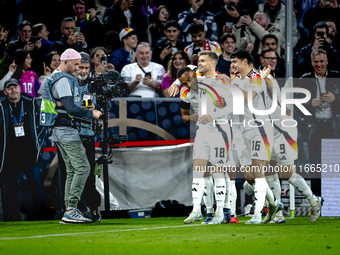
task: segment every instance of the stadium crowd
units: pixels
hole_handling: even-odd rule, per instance
[[[40,98],[47,78],[60,64],[61,53],[70,48],[90,54],[92,68],[97,73],[103,73],[106,69],[117,70],[128,85],[128,97],[169,97],[168,88],[176,80],[178,70],[190,64],[197,65],[198,53],[203,50],[216,52],[219,57],[217,69],[220,73],[230,76],[231,54],[236,48],[246,49],[255,60],[255,68],[260,70],[269,65],[272,69],[271,74],[274,78],[285,78],[285,2],[277,0],[190,0],[186,1],[174,0],[76,0],[72,1],[64,0],[24,0],[20,1],[3,1],[0,6],[0,96],[6,97],[9,92],[3,91],[16,84],[16,78],[21,86],[21,93],[30,98]],[[340,47],[337,29],[340,25],[340,7],[336,0],[294,0],[293,27],[294,77],[317,77],[319,89],[304,83],[299,85],[311,91],[313,100],[308,105],[313,115],[311,119],[304,120],[302,115],[298,116],[301,122],[312,121],[316,128],[303,137],[313,145],[315,156],[311,157],[316,163],[320,162],[320,137],[332,138],[340,136],[339,127],[339,82],[329,85],[325,77],[339,78]],[[12,145],[5,153],[15,153]],[[285,84],[278,79],[280,87]],[[41,188],[40,182],[37,189]]]

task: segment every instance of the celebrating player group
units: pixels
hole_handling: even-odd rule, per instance
[[[281,105],[280,88],[276,80],[270,74],[270,66],[260,71],[254,70],[254,60],[247,50],[237,49],[231,55],[231,77],[216,72],[216,67],[218,60],[217,54],[211,51],[200,51],[198,67],[190,65],[179,70],[177,79],[169,89],[169,94],[173,96],[180,93],[182,118],[186,122],[196,122],[196,133],[193,150],[193,178],[192,187],[193,209],[188,218],[183,221],[188,224],[203,220],[201,209],[201,201],[203,197],[207,213],[203,224],[239,223],[236,213],[236,204],[237,194],[235,184],[236,173],[233,169],[243,172],[248,186],[253,190],[255,199],[254,216],[245,224],[285,223],[282,211],[281,192],[279,177],[286,180],[298,190],[309,201],[311,209],[310,222],[315,222],[320,216],[323,199],[314,195],[304,179],[294,171],[293,166],[298,154],[297,143],[297,127],[287,127],[282,125],[282,120],[291,119],[291,112],[287,107],[285,116],[281,114]],[[254,109],[264,111],[276,106],[273,102],[278,102],[274,112],[268,115],[258,114]],[[244,114],[235,114],[233,106],[241,103],[244,108]],[[270,172],[264,171],[269,165],[276,166],[281,170],[277,172]],[[263,220],[261,213],[266,202],[269,206],[268,212]],[[213,206],[214,196],[216,203],[216,211]]]

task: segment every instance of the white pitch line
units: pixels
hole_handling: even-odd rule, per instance
[[[189,225],[169,226],[160,227],[148,228],[131,229],[119,230],[99,231],[88,232],[70,233],[57,234],[45,235],[32,236],[22,237],[8,237],[0,238],[0,242],[2,240],[9,240],[28,239],[34,239],[50,237],[69,236],[69,235],[88,234],[106,233],[123,232],[135,231],[154,230],[160,229],[175,228],[191,227],[202,226],[206,226],[206,224],[191,224],[193,225]],[[293,218],[288,218],[288,217],[285,219],[295,219]],[[240,223],[246,222],[244,221],[240,221]]]
[[[152,230],[162,229],[173,228],[192,227],[199,226],[203,226],[205,225],[197,224],[192,224],[194,225],[190,225],[170,226],[159,227],[149,228],[129,229],[122,230],[118,230],[100,231],[89,232],[69,233],[58,234],[44,235],[33,236],[21,237],[8,237],[0,238],[0,242],[2,240],[9,240],[28,239],[32,239],[50,237],[54,237],[65,236],[83,234],[90,234],[105,233],[124,232],[133,231]]]

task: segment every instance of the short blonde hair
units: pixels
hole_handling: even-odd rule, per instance
[[[218,62],[218,58],[219,58],[217,54],[218,53],[216,53],[212,51],[202,50],[204,51],[200,51],[198,54],[198,57],[206,55],[208,55],[208,57],[212,60],[216,62],[216,66]]]

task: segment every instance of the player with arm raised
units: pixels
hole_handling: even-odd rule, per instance
[[[230,143],[231,145],[230,133],[230,129],[229,125],[224,125],[223,129],[220,125],[213,126],[213,119],[218,119],[226,116],[228,113],[221,110],[224,108],[216,108],[212,100],[204,90],[197,91],[197,100],[207,100],[208,114],[201,114],[198,111],[197,131],[194,146],[194,153],[193,157],[194,161],[193,174],[193,181],[192,190],[194,207],[192,212],[186,220],[183,221],[186,223],[191,223],[202,218],[201,209],[201,202],[204,192],[205,181],[203,177],[207,168],[214,169],[213,177],[215,184],[215,197],[217,205],[215,214],[210,224],[219,224],[224,222],[223,208],[225,196],[225,188],[226,186],[223,171],[218,166],[223,165],[227,162]],[[217,76],[216,69],[218,58],[215,53],[208,51],[203,51],[199,53],[199,70],[203,77],[204,78],[214,78],[210,80],[218,82],[215,78]],[[198,79],[190,74],[190,87],[195,87]],[[209,84],[214,88],[215,84]],[[187,82],[189,78],[187,73]],[[199,110],[199,105],[197,105],[197,109]],[[190,104],[194,104],[191,100]]]
[[[266,162],[270,159],[273,142],[273,132],[270,122],[265,120],[270,118],[266,115],[253,114],[250,106],[258,110],[266,110],[266,85],[263,81],[261,75],[252,68],[254,61],[252,57],[246,50],[238,49],[231,54],[231,64],[232,68],[236,69],[240,77],[233,80],[234,84],[240,88],[244,96],[245,108],[243,127],[243,138],[246,148],[243,152],[242,164],[246,169],[245,174],[247,181],[254,187],[255,199],[255,210],[253,218],[245,223],[248,224],[262,224],[261,213],[266,197],[269,203],[269,218],[283,208],[283,204],[278,202],[274,197],[265,179],[263,168],[267,163]],[[248,93],[251,93],[250,98],[252,101],[248,102]],[[248,103],[252,104],[251,106]]]
[[[270,109],[273,103],[273,95],[277,94],[277,100],[278,104],[275,111],[269,116],[272,121],[274,138],[274,142],[270,164],[274,167],[277,165],[281,168],[278,173],[272,172],[271,173],[267,172],[266,179],[270,188],[273,192],[274,196],[280,201],[281,195],[281,189],[280,182],[278,178],[278,175],[283,179],[286,179],[291,184],[303,195],[308,199],[311,209],[310,222],[314,222],[319,218],[321,211],[321,207],[323,203],[323,198],[315,196],[302,176],[294,172],[293,166],[294,162],[298,157],[297,136],[297,127],[295,126],[286,127],[282,125],[282,121],[288,119],[293,119],[290,115],[290,111],[287,110],[288,114],[284,116],[281,115],[281,97],[280,88],[274,76],[268,75],[266,79],[267,89],[267,108]],[[264,218],[263,223],[285,223],[285,220],[281,210],[273,218],[270,222],[269,219],[269,214]],[[276,89],[275,93],[272,92]]]

